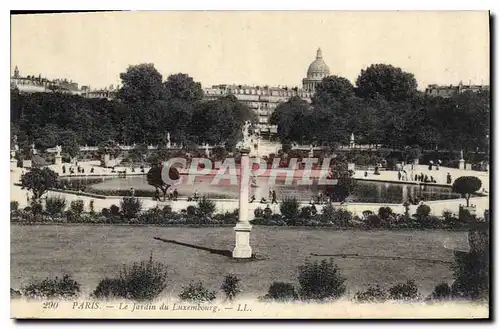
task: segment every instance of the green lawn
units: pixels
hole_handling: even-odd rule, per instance
[[[147,259],[152,251],[154,259],[165,263],[169,267],[168,290],[177,295],[182,286],[193,280],[203,280],[210,288],[218,290],[224,275],[228,273],[234,273],[241,277],[244,293],[263,296],[272,281],[296,282],[297,268],[306,258],[321,259],[326,257],[310,254],[349,254],[358,256],[350,257],[335,256],[334,260],[348,280],[349,294],[373,284],[380,284],[383,288],[408,279],[415,279],[422,292],[430,292],[436,284],[444,281],[451,282],[452,276],[449,262],[453,261],[453,251],[444,246],[462,245],[467,232],[432,231],[338,231],[326,229],[267,227],[254,227],[251,234],[252,247],[260,260],[243,262],[209,251],[155,240],[153,236],[213,249],[232,251],[234,244],[234,232],[232,228],[184,228],[113,226],[54,226],[50,225],[34,226],[11,225],[11,287],[17,289],[33,280],[68,273],[82,284],[85,293],[91,292],[102,277],[118,275],[122,264]]]

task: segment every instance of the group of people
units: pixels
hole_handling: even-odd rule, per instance
[[[431,183],[435,183],[437,182],[434,178],[433,176],[429,176],[426,174],[421,173],[419,174],[415,174],[414,179],[418,182]]]
[[[278,204],[277,199],[277,195],[275,190],[270,188],[268,196],[269,196],[269,200],[271,200],[271,204]],[[269,201],[265,199],[267,198],[262,197],[260,201],[261,204],[267,204],[268,202]],[[252,196],[249,201],[249,203],[253,203],[256,199],[255,195],[252,195]]]
[[[174,191],[169,191],[167,195],[167,199],[173,201],[177,201],[179,196],[177,189],[172,190]],[[158,190],[156,190],[153,199],[156,200],[160,200],[160,195]],[[134,192],[132,187],[130,190],[130,195],[133,196],[134,196]],[[190,200],[188,199],[188,201],[192,201]],[[197,197],[196,200],[198,199]]]
[[[85,169],[82,167],[78,165],[77,166],[77,173],[85,174]],[[75,170],[71,165],[68,170],[69,170],[70,175],[75,174]],[[62,168],[62,173],[65,174],[67,170],[65,165],[63,165]],[[92,173],[94,172],[94,168],[91,168],[90,172]]]

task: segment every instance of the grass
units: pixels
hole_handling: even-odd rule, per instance
[[[148,260],[152,251],[156,261],[165,263],[169,269],[166,291],[178,296],[184,286],[193,281],[203,281],[208,289],[218,291],[225,275],[229,273],[237,275],[241,280],[242,295],[264,296],[273,281],[291,282],[297,285],[297,267],[303,263],[307,257],[320,260],[328,257],[314,256],[310,254],[358,254],[362,256],[388,256],[401,257],[406,259],[386,259],[378,257],[333,257],[347,281],[347,292],[352,295],[356,292],[377,284],[384,289],[413,278],[421,291],[431,293],[436,283],[452,281],[452,272],[448,263],[432,262],[425,260],[453,261],[453,251],[442,246],[453,241],[466,239],[466,232],[437,231],[341,231],[300,228],[254,227],[251,234],[251,243],[258,260],[250,262],[240,262],[216,253],[175,244],[154,240],[154,236],[209,248],[232,251],[234,244],[234,230],[230,228],[171,228],[119,226],[67,226],[47,225],[25,226],[11,225],[11,287],[17,289],[22,285],[51,276],[61,275],[64,270],[82,285],[82,294],[90,294],[102,278],[117,275],[124,264]]]

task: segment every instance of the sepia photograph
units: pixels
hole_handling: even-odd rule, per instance
[[[492,18],[489,11],[106,11],[45,13],[10,12],[10,317],[16,319],[489,319],[491,315],[490,205],[491,147],[490,33]]]

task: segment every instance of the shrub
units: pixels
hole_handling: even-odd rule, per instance
[[[441,283],[437,285],[436,285],[433,292],[429,297],[429,299],[438,300],[449,299],[451,296],[451,287],[446,283]]]
[[[214,291],[210,291],[204,287],[202,281],[195,283],[190,283],[187,287],[183,287],[183,291],[179,294],[179,298],[184,301],[200,302],[210,301],[215,300],[216,296]]]
[[[362,212],[363,218],[366,220],[368,217],[369,216],[373,214],[373,211],[367,210],[366,210]]]
[[[431,209],[428,205],[422,204],[423,205],[419,205],[416,210],[416,214],[418,218],[422,218],[421,219],[426,217],[430,215]]]
[[[163,215],[171,215],[173,212],[172,207],[169,205],[165,205],[163,209],[162,208]]]
[[[225,277],[221,287],[222,290],[225,294],[227,299],[232,300],[241,292],[240,285],[240,280],[237,276],[232,274],[229,274],[225,276]]]
[[[263,215],[264,219],[270,219],[273,214],[272,209],[268,206],[265,207],[263,211]]]
[[[393,213],[392,208],[388,207],[380,207],[378,211],[378,216],[379,216],[381,220],[385,220],[385,221],[389,219],[389,218]]]
[[[109,218],[111,215],[110,209],[106,208],[103,208],[101,211],[101,215],[107,218]]]
[[[285,302],[294,300],[298,298],[298,296],[293,285],[291,283],[277,282],[273,282],[269,288],[267,293],[264,297],[265,299],[270,300],[281,302]]]
[[[196,210],[196,214],[201,217],[207,217],[211,218],[213,214],[216,210],[216,203],[212,200],[208,199],[207,197],[203,196],[198,202]]]
[[[140,200],[140,199],[133,197],[123,197],[122,201],[120,202],[120,206],[122,211],[123,217],[126,218],[130,219],[132,218],[136,218],[142,208],[142,204]]]
[[[64,198],[60,197],[50,197],[46,199],[45,208],[48,214],[53,215],[61,214],[63,212],[66,205],[66,201]]]
[[[454,296],[474,300],[487,300],[489,297],[489,233],[487,228],[483,230],[479,229],[474,229],[469,232],[469,244],[471,248],[469,253],[455,251],[455,259],[452,268],[455,281],[452,285],[452,292]]]
[[[31,205],[31,211],[33,215],[38,215],[42,213],[43,211],[43,207],[41,203],[37,201],[34,201]]]
[[[331,203],[329,203],[323,207],[321,215],[321,220],[324,222],[334,222],[335,220],[335,209]]]
[[[309,300],[317,300],[336,299],[340,297],[344,294],[346,287],[344,283],[347,280],[341,274],[337,265],[334,264],[332,259],[327,261],[325,259],[320,262],[316,261],[312,263],[308,261],[303,265],[299,266],[299,274],[298,278],[300,287],[299,290],[299,294],[302,299]]]
[[[379,216],[375,214],[372,214],[367,217],[365,222],[366,222],[367,227],[373,228],[377,228],[380,227],[381,223],[380,217]]]
[[[11,212],[16,211],[19,209],[19,202],[17,201],[10,201],[10,210]]]
[[[300,213],[300,217],[304,219],[309,219],[311,216],[312,210],[311,212],[311,207],[307,206],[306,207],[302,207]]]
[[[344,209],[337,209],[334,213],[334,223],[342,227],[346,227],[348,226],[352,219],[352,213]]]
[[[287,223],[291,225],[295,225],[297,217],[298,218],[300,205],[297,199],[295,198],[285,197],[287,198],[283,199],[280,205],[280,210],[281,214],[287,222]]]
[[[119,216],[120,214],[120,208],[117,206],[113,204],[114,205],[111,205],[109,209],[111,217],[112,216]]]
[[[120,279],[126,287],[126,296],[121,296],[136,301],[149,301],[155,299],[166,288],[167,270],[166,266],[163,264],[158,262],[154,262],[151,254],[148,262],[135,263],[127,268],[125,265],[120,275]]]
[[[155,207],[149,209],[140,215],[139,220],[140,222],[148,224],[158,224],[162,222],[164,218],[164,216],[163,211],[158,208],[160,207]]]
[[[124,281],[120,278],[105,278],[100,281],[98,285],[91,295],[92,298],[101,299],[110,299],[123,298],[127,298],[127,288]]]
[[[40,282],[32,283],[22,289],[23,295],[29,298],[38,299],[65,299],[77,297],[80,290],[80,284],[72,279],[69,275],[64,275],[62,279],[56,277],[53,279],[48,278]]]
[[[402,284],[399,284],[395,285],[389,289],[389,294],[391,299],[400,300],[410,300],[415,299],[419,296],[418,293],[418,288],[415,283],[414,280],[407,280],[407,282]]]
[[[374,287],[370,286],[366,291],[360,292],[356,292],[354,296],[354,300],[357,302],[362,303],[372,303],[383,302],[388,299],[387,298],[387,292],[382,289],[377,285],[378,286]]]
[[[83,200],[72,200],[70,204],[70,210],[74,213],[78,215],[82,214],[84,210],[84,204]]]
[[[189,205],[186,209],[186,213],[188,216],[192,216],[196,215],[196,211],[197,211],[196,207],[192,205]]]

